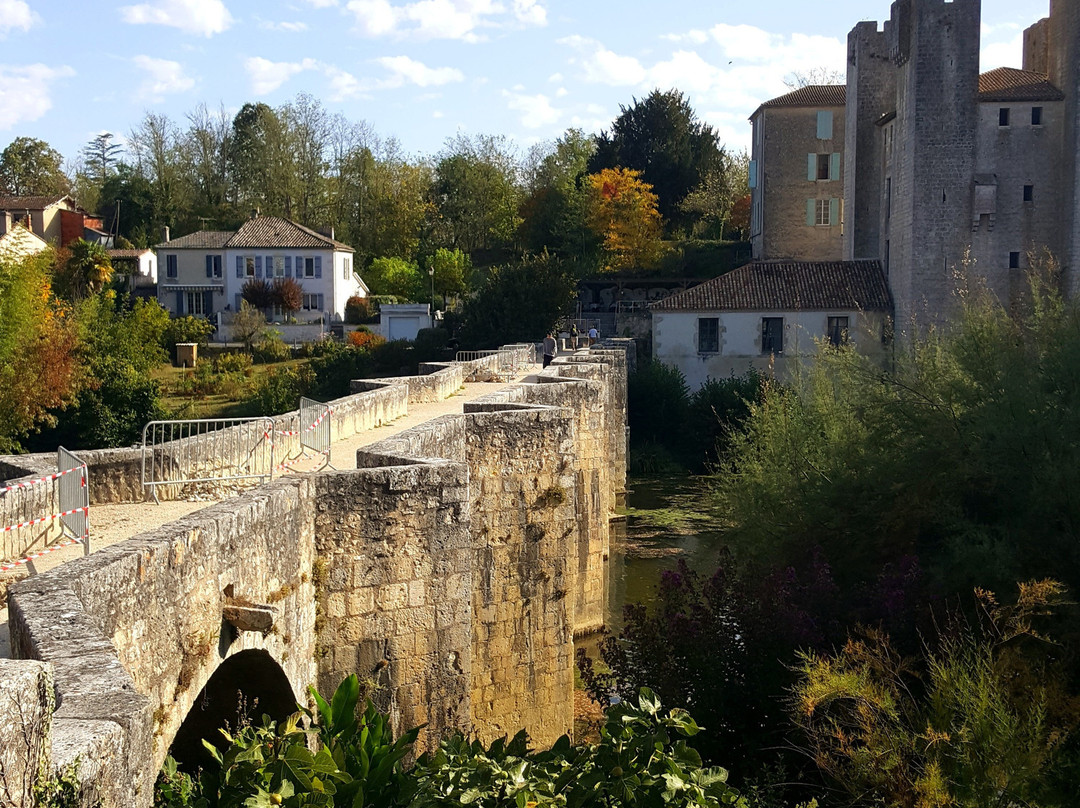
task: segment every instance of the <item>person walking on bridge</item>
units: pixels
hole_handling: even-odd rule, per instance
[[[553,334],[549,333],[543,341],[543,368],[547,368],[551,363],[555,357],[557,346]]]

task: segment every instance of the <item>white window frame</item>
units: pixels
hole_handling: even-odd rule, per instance
[[[255,278],[255,256],[244,256],[245,276],[247,278]]]
[[[815,202],[815,226],[831,226],[830,199],[817,199]]]
[[[318,295],[314,293],[308,293],[304,292],[302,299],[302,310],[307,311],[319,311],[318,304]]]
[[[203,292],[199,291],[190,291],[185,293],[185,313],[189,315],[205,316],[209,313],[204,310],[205,297]]]

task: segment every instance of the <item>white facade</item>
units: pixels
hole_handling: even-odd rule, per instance
[[[378,325],[371,327],[373,331],[389,341],[400,340],[414,341],[419,330],[432,327],[430,304],[383,304],[380,308],[380,321]]]
[[[332,249],[272,248],[227,248],[223,252],[225,265],[224,294],[226,303],[233,312],[239,309],[243,286],[251,279],[293,278],[299,282],[304,292],[304,305],[298,317],[324,315],[331,320],[343,320],[346,300],[352,296],[366,297],[367,289],[353,270],[351,253]]]
[[[772,371],[781,379],[788,377],[797,358],[805,359],[812,356],[823,342],[838,338],[850,342],[863,355],[880,355],[883,351],[883,330],[887,318],[883,313],[852,310],[830,311],[748,311],[652,312],[653,355],[656,360],[679,368],[691,390],[696,390],[708,379],[724,379],[745,374],[751,367],[764,372]],[[762,345],[767,340],[765,318],[782,320],[780,350],[775,353]]]

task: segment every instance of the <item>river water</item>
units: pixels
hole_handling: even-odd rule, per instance
[[[627,513],[625,522],[614,525],[610,571],[607,629],[615,634],[621,629],[623,605],[653,601],[661,572],[675,568],[680,559],[684,559],[691,568],[707,576],[716,571],[724,542],[721,535],[721,518],[709,492],[710,479],[683,475],[650,476],[629,477],[627,485]]]

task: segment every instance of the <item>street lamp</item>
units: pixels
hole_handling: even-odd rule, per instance
[[[434,277],[435,271],[434,266],[429,268],[428,273],[431,279],[431,302],[432,316],[434,316],[435,304]]]

